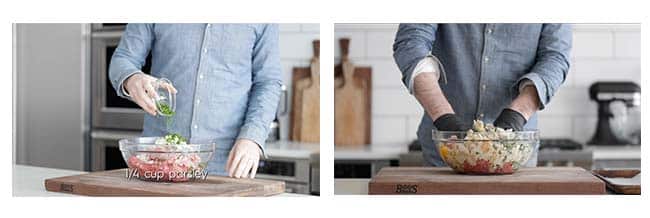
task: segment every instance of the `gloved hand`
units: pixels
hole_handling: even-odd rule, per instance
[[[226,172],[227,170],[230,177],[241,178],[254,178],[256,174],[260,158],[262,152],[258,144],[250,140],[246,139],[238,139],[230,152],[226,166]]]
[[[505,108],[500,114],[494,122],[494,126],[499,127],[505,129],[511,129],[514,131],[523,131],[523,126],[525,125],[527,121],[525,117],[520,113],[516,111],[509,108]]]
[[[123,86],[125,89],[127,95],[131,97],[132,100],[148,113],[154,116],[156,115],[157,108],[152,98],[155,98],[157,94],[153,85],[157,78],[151,76],[143,73],[137,73],[132,75],[124,82]],[[172,85],[167,83],[164,83],[161,85],[169,90],[174,94],[178,92]]]
[[[461,119],[455,114],[449,113],[443,115],[436,119],[433,123],[437,130],[444,131],[465,131],[471,128],[468,124],[462,122]]]

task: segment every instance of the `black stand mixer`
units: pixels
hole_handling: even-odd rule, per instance
[[[620,101],[624,103],[627,108],[638,106],[640,105],[640,87],[636,84],[632,82],[596,82],[590,86],[589,90],[590,94],[590,98],[598,103],[598,118],[596,131],[588,144],[595,145],[625,145],[630,144],[630,141],[626,139],[618,137],[614,133],[611,124],[614,114],[612,111],[610,103]]]

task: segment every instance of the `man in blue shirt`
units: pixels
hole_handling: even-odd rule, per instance
[[[433,166],[445,166],[432,139],[432,129],[447,131],[464,131],[470,128],[471,120],[481,120],[499,127],[518,131],[536,129],[537,123],[536,111],[544,108],[565,79],[569,68],[569,54],[572,43],[572,34],[570,25],[564,24],[400,24],[393,47],[395,60],[402,74],[403,83],[420,103],[425,111],[417,133],[426,163]],[[526,166],[535,166],[537,161],[537,147]]]
[[[266,24],[128,24],[110,63],[109,75],[112,83],[119,96],[131,99],[146,111],[143,129],[143,136],[161,136],[171,133],[179,133],[192,141],[211,140],[216,141],[217,147],[208,166],[208,174],[228,175],[238,178],[255,176],[260,156],[264,155],[264,147],[280,96],[281,76],[278,41],[278,25]],[[150,84],[158,78],[168,78],[174,86],[169,89],[177,93],[176,112],[168,128],[164,116],[156,116],[156,106],[151,99],[155,90]],[[152,57],[151,77],[140,71],[146,57],[151,51]]]

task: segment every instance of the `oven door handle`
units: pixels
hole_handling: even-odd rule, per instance
[[[91,37],[94,39],[120,39],[124,32],[122,31],[103,31],[99,32],[93,32],[91,33]]]
[[[141,133],[140,131],[126,131],[104,130],[94,130],[92,131],[91,132],[91,138],[95,139],[106,140],[118,140],[126,138],[131,138],[140,137]]]

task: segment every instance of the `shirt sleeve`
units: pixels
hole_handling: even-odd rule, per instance
[[[145,64],[145,60],[151,48],[154,39],[153,28],[153,24],[128,24],[118,46],[113,54],[109,67],[109,78],[118,96],[125,98],[129,98],[124,89],[123,84],[126,79],[132,75],[141,72],[141,68]]]
[[[252,86],[244,123],[237,137],[252,140],[260,146],[265,157],[266,157],[265,146],[265,142],[268,136],[270,129],[270,125],[275,116],[281,93],[282,78],[278,44],[279,38],[278,28],[277,24],[269,24],[263,26],[258,34],[253,50],[252,71]]]
[[[435,56],[429,55],[424,58],[418,62],[413,71],[410,77],[410,81],[407,83],[407,87],[410,93],[414,95],[414,81],[417,76],[423,73],[432,73],[437,81],[440,77],[442,67],[438,59]],[[443,78],[445,78],[446,83],[446,77],[443,71]]]
[[[412,94],[412,82],[416,75],[424,71],[420,68],[417,67],[421,61],[429,62],[425,57],[430,57],[437,60],[431,53],[432,48],[438,25],[436,24],[400,24],[398,28],[393,46],[393,56],[396,63],[402,74],[402,81]],[[438,65],[440,64],[438,60]]]
[[[532,82],[537,90],[540,101],[540,110],[544,108],[549,102],[561,84],[565,81],[570,65],[569,61],[572,44],[572,32],[570,24],[543,24],[536,56],[536,61],[531,70],[517,81],[513,87],[514,91],[518,93],[522,83],[529,79]]]

